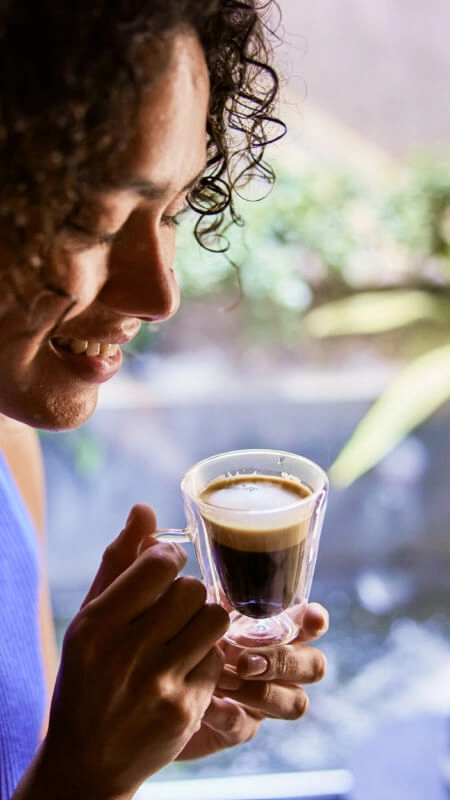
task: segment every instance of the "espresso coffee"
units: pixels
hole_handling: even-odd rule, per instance
[[[289,606],[294,598],[306,567],[305,551],[312,510],[300,502],[312,495],[309,488],[290,476],[236,475],[215,479],[201,492],[202,515],[211,546],[211,553],[222,589],[232,607],[248,617],[265,618],[279,614]],[[252,512],[258,513],[253,521]]]

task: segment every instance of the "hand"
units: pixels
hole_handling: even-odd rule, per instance
[[[301,629],[296,639],[288,645],[275,647],[241,650],[224,641],[220,644],[228,661],[211,702],[203,718],[202,725],[179,755],[179,759],[191,759],[205,756],[249,740],[255,735],[263,719],[269,717],[290,720],[299,719],[308,709],[308,696],[299,683],[309,684],[321,680],[326,671],[326,659],[321,651],[305,644],[321,637],[328,628],[328,612],[317,603],[310,603],[303,613]]]
[[[64,640],[61,665],[51,709],[48,733],[41,754],[41,762],[48,771],[50,764],[59,764],[60,774],[66,773],[64,797],[104,798],[129,798],[146,778],[176,757],[199,727],[223,668],[224,655],[216,643],[228,628],[228,615],[220,606],[206,604],[206,592],[202,583],[192,578],[176,578],[186,561],[184,550],[176,545],[159,543],[147,535],[156,529],[155,515],[148,506],[136,506],[117,540],[106,550],[101,567],[82,608],[69,627]]]

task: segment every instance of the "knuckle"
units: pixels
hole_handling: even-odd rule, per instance
[[[265,679],[282,679],[293,674],[298,673],[298,657],[292,651],[290,647],[282,646],[275,648],[276,652],[270,653],[268,657],[269,665],[267,669],[262,676]]]
[[[276,692],[276,689],[273,684],[269,681],[259,681],[253,683],[252,688],[252,694],[255,700],[258,704],[265,705],[271,705],[277,699],[273,696]]]
[[[175,556],[174,550],[172,546],[165,543],[161,543],[144,551],[140,558],[139,563],[141,569],[147,572],[150,567],[164,581],[168,583],[172,582],[178,574],[181,565]]]
[[[292,656],[291,652],[285,647],[281,647],[276,654],[276,661],[270,670],[271,674],[276,673],[277,676],[281,678],[288,674],[291,670],[291,669],[295,660]]]
[[[244,714],[243,710],[237,705],[231,702],[226,702],[223,707],[223,719],[224,727],[227,732],[227,738],[230,743],[237,743],[242,741]]]
[[[192,601],[201,606],[205,603],[207,596],[206,588],[202,582],[191,576],[184,576],[177,579],[176,584],[177,591],[184,597],[188,597]]]
[[[213,646],[203,657],[197,665],[196,669],[198,669],[201,676],[201,685],[199,697],[207,698],[209,703],[211,695],[215,690],[221,676],[225,662],[224,657],[218,646]]]
[[[161,699],[159,704],[160,708],[160,716],[170,728],[176,732],[180,732],[190,726],[191,719],[186,706],[180,701],[178,702],[173,698],[166,697]]]
[[[69,624],[64,635],[62,650],[63,655],[66,662],[82,664],[88,665],[94,658],[94,654],[98,647],[100,635],[96,625],[93,622],[93,614],[82,611]]]
[[[160,716],[173,730],[181,732],[191,727],[194,721],[194,709],[187,692],[177,691],[176,687],[167,682],[160,681],[155,688],[155,693],[157,691]]]
[[[225,659],[219,647],[214,645],[203,658],[200,665],[202,669],[203,681],[203,687],[205,691],[213,692],[220,678],[225,663]]]
[[[214,630],[218,636],[224,635],[229,625],[229,617],[224,608],[216,604],[206,604],[201,612],[205,615],[209,625],[211,626],[211,630]]]
[[[103,553],[102,558],[102,565],[108,567],[116,564],[119,560],[118,555],[119,555],[118,538],[108,544]]]
[[[220,648],[216,644],[211,650],[208,655],[210,662],[211,669],[214,674],[218,679],[222,671],[226,660],[224,655]]]
[[[84,642],[88,641],[93,635],[92,615],[87,609],[75,616],[68,626],[64,636],[64,643],[66,647],[71,645],[78,646],[80,639]]]

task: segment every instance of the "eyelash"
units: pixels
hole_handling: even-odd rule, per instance
[[[120,230],[115,232],[105,233],[101,235],[97,235],[88,229],[74,221],[68,221],[67,227],[80,236],[82,236],[101,246],[110,246],[120,234]],[[174,215],[162,215],[161,222],[163,225],[173,229],[179,226],[181,222],[179,218],[180,212]]]
[[[121,231],[116,231],[118,232],[110,233],[106,233],[98,237],[98,243],[103,246],[107,246],[111,245],[118,236],[120,232]],[[94,238],[96,238],[95,235]]]
[[[76,238],[85,240],[91,244],[97,244],[106,245],[112,243],[117,234],[118,233],[106,233],[100,236],[97,235],[85,227],[72,220],[66,221],[65,228]]]
[[[181,224],[180,216],[180,212],[172,216],[168,215],[162,215],[161,219],[161,223],[169,227],[175,228]]]

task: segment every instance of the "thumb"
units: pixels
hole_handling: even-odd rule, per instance
[[[156,531],[157,523],[155,512],[149,505],[139,504],[132,507],[127,520],[125,526],[116,539],[108,545],[102,557],[102,561],[88,593],[83,602],[81,608],[97,597],[123,573],[136,559],[142,550],[153,544],[149,536]],[[145,548],[141,546],[145,538]]]

